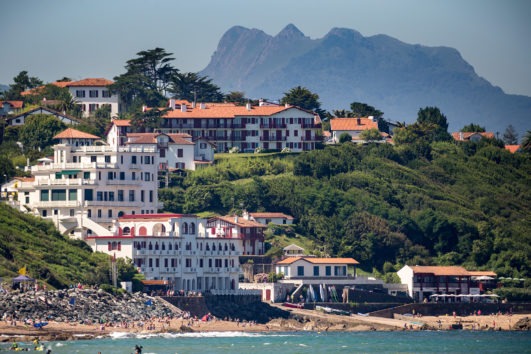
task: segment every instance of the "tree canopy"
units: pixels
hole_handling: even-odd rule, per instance
[[[284,97],[280,100],[281,104],[288,104],[300,107],[307,110],[314,111],[320,108],[321,105],[318,94],[313,93],[308,89],[304,87],[297,86],[284,93]]]
[[[224,97],[220,91],[219,87],[212,83],[212,80],[207,77],[202,77],[194,73],[176,73],[171,80],[171,85],[169,90],[172,94],[174,98],[186,100],[193,102],[221,102]]]
[[[18,75],[13,78],[14,83],[9,86],[9,89],[2,94],[5,100],[18,100],[22,99],[21,92],[41,86],[44,83],[36,77],[30,77],[27,71],[21,71]]]

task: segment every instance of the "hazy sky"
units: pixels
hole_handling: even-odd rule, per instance
[[[531,1],[527,0],[343,0],[272,0],[262,1],[240,0],[150,0],[1,0],[0,5],[0,83],[7,84],[23,69],[47,82],[67,76],[76,79],[91,77],[104,77],[110,79],[124,72],[124,63],[141,50],[161,47],[174,54],[174,66],[183,72],[200,71],[206,67],[222,35],[234,25],[260,29],[271,35],[275,35],[291,22],[312,39],[323,37],[332,27],[353,28],[365,36],[385,34],[411,44],[455,47],[478,74],[508,93],[531,95]]]

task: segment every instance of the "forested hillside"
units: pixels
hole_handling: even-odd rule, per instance
[[[21,213],[3,203],[0,203],[0,278],[9,285],[11,278],[17,276],[19,268],[26,267],[28,276],[37,279],[40,283],[45,282],[56,288],[63,288],[79,282],[83,284],[110,284],[110,272],[109,256],[101,253],[93,253],[89,246],[82,240],[72,240],[58,232],[52,223],[30,215]],[[122,260],[118,260],[119,277],[124,280],[128,280],[134,275],[134,268]]]
[[[526,277],[530,275],[531,216],[530,209],[531,161],[528,154],[512,154],[490,142],[457,144],[453,142],[433,142],[428,145],[404,145],[396,147],[386,144],[373,144],[361,147],[350,143],[296,155],[229,155],[217,160],[215,166],[191,173],[183,179],[174,181],[179,187],[162,190],[160,194],[168,211],[179,212],[197,212],[210,211],[222,214],[246,209],[250,211],[281,211],[292,215],[297,219],[296,232],[322,245],[324,251],[334,256],[353,257],[361,262],[361,268],[391,271],[404,264],[461,264],[474,269],[489,268],[504,276]]]

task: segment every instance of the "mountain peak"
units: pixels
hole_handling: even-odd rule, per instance
[[[292,24],[288,24],[285,28],[280,31],[275,37],[278,38],[291,38],[304,37],[304,35],[296,26]]]

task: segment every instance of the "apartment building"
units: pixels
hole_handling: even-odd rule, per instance
[[[54,153],[53,158],[41,159],[37,165],[28,168],[34,178],[33,181],[20,182],[18,186],[18,201],[22,207],[44,218],[53,220],[61,233],[84,239],[91,235],[107,235],[112,225],[112,220],[127,214],[154,214],[162,207],[158,202],[157,167],[157,151],[155,147],[139,145],[135,146],[124,146],[114,149],[96,136],[70,128],[53,137],[60,142],[53,146]]]
[[[140,215],[125,215],[117,219],[113,228],[113,232],[106,236],[91,236],[87,238],[87,242],[94,250],[106,253],[114,257],[130,258],[139,271],[149,280],[165,280],[169,289],[190,291],[233,290],[238,289],[239,265],[239,257],[242,253],[242,239],[236,235],[224,238],[213,237],[205,229],[205,220],[189,214],[162,214]]]
[[[280,151],[287,148],[294,152],[306,151],[315,149],[316,144],[322,141],[321,134],[321,122],[319,116],[314,113],[294,106],[285,105],[274,105],[262,103],[258,106],[252,106],[248,104],[244,106],[238,106],[231,104],[201,103],[197,104],[182,100],[178,101],[171,99],[169,103],[170,110],[164,114],[160,130],[166,133],[185,133],[191,135],[193,139],[204,138],[214,143],[218,152],[225,152],[236,146],[241,152],[252,152],[257,148]]]

